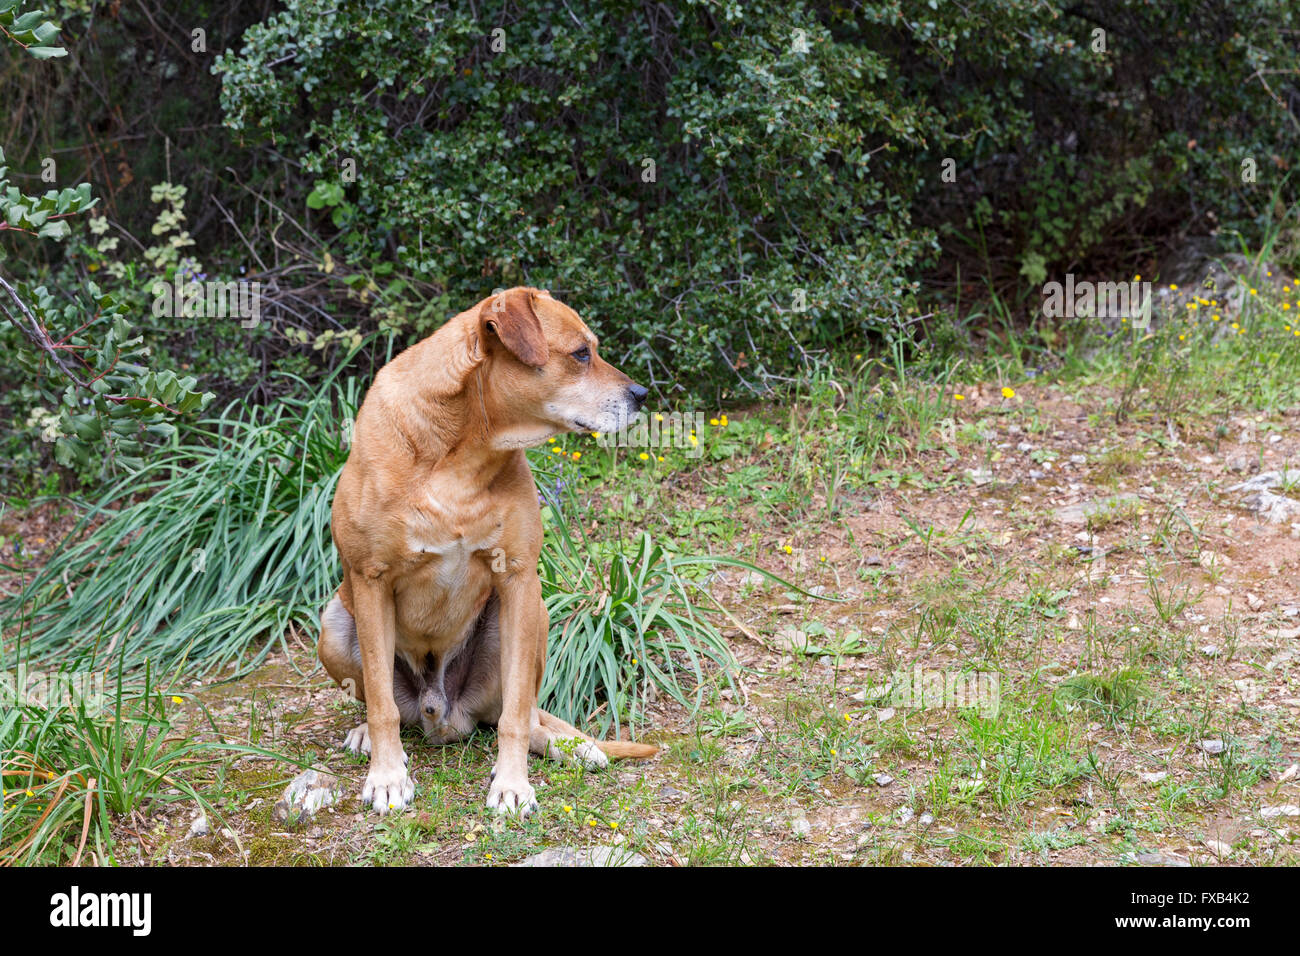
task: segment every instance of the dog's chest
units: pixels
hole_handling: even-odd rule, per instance
[[[408,497],[403,516],[402,554],[396,556],[400,569],[394,581],[399,642],[404,649],[423,654],[426,650],[438,653],[465,637],[491,591],[494,571],[504,571],[508,537],[505,511],[490,491],[471,480],[449,474],[434,474]]]
[[[491,590],[491,546],[497,535],[461,535],[448,538],[413,533],[408,535],[406,569],[396,582],[395,597],[399,650],[422,655],[429,651],[441,653],[466,637]]]
[[[408,536],[409,560],[432,575],[441,589],[449,591],[465,585],[472,564],[483,551],[490,551],[495,541],[495,536],[489,536],[482,539],[470,539],[463,535],[446,539],[436,539],[426,535],[413,534]]]
[[[407,564],[438,591],[448,593],[457,592],[468,584],[473,584],[474,572],[486,575],[503,538],[504,523],[498,514],[446,496],[440,497],[431,489],[418,500],[407,518]]]

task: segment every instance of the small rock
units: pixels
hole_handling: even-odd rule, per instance
[[[776,632],[773,637],[773,644],[776,649],[787,651],[804,651],[808,645],[808,635],[804,632],[792,627],[783,627]]]
[[[1203,844],[1215,854],[1215,856],[1221,859],[1231,854],[1231,847],[1221,841],[1211,839],[1207,839]]]
[[[1300,816],[1300,806],[1292,804],[1285,804],[1280,806],[1270,807],[1262,807],[1260,810],[1260,816],[1265,819],[1273,819],[1282,816],[1293,817]]]
[[[928,826],[934,822],[934,817],[928,812],[922,814],[918,819],[919,825]]]
[[[671,786],[665,785],[658,792],[659,799],[664,800],[673,800],[680,799],[686,795],[683,792]]]
[[[894,778],[887,773],[882,772],[873,775],[873,781],[879,786],[884,787],[892,783]]]
[[[210,831],[208,822],[205,814],[201,812],[194,818],[187,831],[186,838],[203,837],[209,835]]]
[[[1290,469],[1285,471],[1270,471],[1259,474],[1249,480],[1230,487],[1228,492],[1257,492],[1280,486],[1289,486],[1300,484],[1300,469]]]
[[[801,816],[791,819],[791,828],[794,834],[799,837],[805,837],[811,833],[812,827],[810,823],[806,818]]]
[[[1208,657],[1213,658],[1219,656],[1219,648],[1215,645],[1206,645],[1200,648],[1201,653]]]
[[[1271,524],[1279,524],[1288,522],[1300,516],[1300,502],[1265,490],[1249,496],[1242,500],[1242,506],[1261,515]]]
[[[1207,739],[1199,742],[1200,749],[1204,752],[1212,755],[1222,753],[1225,749],[1225,745],[1222,740],[1214,739]]]
[[[1139,781],[1145,784],[1156,784],[1162,781],[1168,777],[1168,771],[1157,771],[1155,772],[1144,772],[1139,774]]]
[[[1225,463],[1227,470],[1234,473],[1251,473],[1259,471],[1258,459],[1254,456],[1242,454],[1229,456]]]
[[[898,810],[896,814],[898,821],[901,825],[905,825],[912,820],[915,814],[913,810],[909,807],[903,807]]]
[[[1160,852],[1137,853],[1135,860],[1138,864],[1148,866],[1190,867],[1190,863],[1185,859],[1172,854]]]
[[[1212,551],[1201,551],[1198,559],[1201,566],[1207,570],[1229,566],[1232,562],[1226,556]]]
[[[1066,524],[1086,524],[1089,517],[1095,514],[1116,511],[1129,506],[1136,506],[1140,500],[1136,494],[1129,493],[1114,495],[1062,507],[1055,510],[1054,515],[1058,522]]]
[[[530,856],[512,866],[519,867],[643,867],[648,865],[647,859],[639,854],[622,848],[609,846],[575,848],[567,847],[551,848]]]
[[[975,469],[965,469],[965,475],[971,482],[977,486],[982,486],[991,483],[994,479],[992,471],[985,468],[979,468]]]
[[[1078,465],[1082,465],[1086,464],[1087,459],[1085,455],[1080,454],[1070,455],[1069,459],[1068,459],[1071,464]]]
[[[341,784],[337,777],[312,769],[299,774],[286,788],[281,799],[272,810],[272,818],[278,822],[294,825],[309,821],[318,810],[335,803],[341,792]]]

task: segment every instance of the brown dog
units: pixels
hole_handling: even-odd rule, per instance
[[[538,807],[527,774],[528,752],[604,767],[608,757],[647,757],[658,749],[641,743],[597,742],[537,706],[546,655],[548,620],[537,569],[543,536],[536,487],[523,450],[561,432],[614,432],[639,410],[648,391],[597,356],[597,340],[574,311],[537,289],[515,288],[482,301],[388,363],[377,375],[356,418],[352,447],[333,501],[332,532],[345,574],[337,594],[322,612],[318,654],[329,674],[367,706],[367,722],[346,735],[345,748],[371,754],[362,797],[381,813],[407,806],[414,794],[398,726],[418,723],[439,743],[462,738],[479,723],[497,724],[500,744],[486,803],[499,811],[527,814]]]

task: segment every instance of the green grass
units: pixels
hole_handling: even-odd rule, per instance
[[[345,425],[355,414],[361,387],[350,380],[315,390],[300,382],[312,400],[287,400],[269,408],[245,406],[189,428],[174,447],[85,507],[75,530],[45,564],[27,575],[19,592],[0,601],[6,631],[32,665],[80,655],[91,663],[117,650],[133,673],[149,662],[164,669],[183,664],[191,677],[234,663],[245,670],[258,664],[276,643],[284,647],[291,627],[314,636],[318,612],[339,581],[339,565],[329,533],[330,506],[339,471],[346,459]],[[564,465],[543,454],[535,456],[540,486],[544,489],[546,539],[540,570],[552,625],[543,702],[564,718],[603,729],[641,722],[648,694],[662,693],[691,708],[709,679],[731,679],[730,649],[706,612],[718,609],[700,583],[708,573],[726,565],[783,581],[741,558],[678,556],[644,531],[631,538],[590,539],[573,520],[581,511]]]
[[[341,421],[355,409],[359,386],[351,382],[315,391],[303,384],[302,391],[317,397],[306,401],[288,400],[270,407],[242,406],[188,428],[173,448],[156,456],[138,472],[110,486],[95,502],[81,506],[81,518],[69,538],[42,566],[25,574],[22,589],[0,601],[0,617],[10,641],[18,640],[30,664],[37,665],[72,655],[84,655],[91,665],[121,647],[130,671],[149,661],[166,670],[185,659],[191,674],[200,675],[227,664],[255,665],[292,624],[313,633],[319,608],[337,585],[339,571],[327,528],[335,479],[346,457]]]
[[[191,781],[240,753],[255,753],[288,760],[284,755],[245,745],[197,740],[189,734],[176,732],[166,697],[147,671],[136,690],[124,684],[120,653],[118,670],[104,682],[111,691],[98,700],[94,694],[61,700],[27,701],[6,709],[0,720],[0,778],[4,792],[0,820],[0,865],[75,865],[92,857],[102,864],[115,863],[117,846],[112,825],[125,815],[138,811],[148,814],[167,804],[184,801],[203,811],[214,826],[225,820],[215,803]],[[79,661],[65,667],[68,674],[82,669]]]
[[[608,774],[585,774],[549,761],[532,762],[544,808],[536,819],[498,825],[482,813],[482,781],[494,758],[491,734],[434,750],[407,734],[421,787],[414,813],[385,821],[343,852],[342,862],[498,864],[551,845],[608,845],[615,834],[654,859],[705,865],[748,862],[903,863],[930,849],[963,864],[1052,863],[1061,855],[1115,863],[1153,846],[1195,845],[1210,815],[1248,815],[1260,802],[1291,798],[1269,778],[1296,758],[1276,713],[1236,697],[1223,666],[1241,664],[1268,684],[1271,649],[1238,640],[1232,609],[1194,618],[1215,582],[1233,583],[1243,557],[1212,573],[1198,562],[1202,547],[1223,551],[1215,485],[1170,476],[1175,451],[1185,466],[1237,435],[1234,415],[1259,415],[1260,448],[1300,396],[1300,338],[1286,328],[1300,301],[1261,281],[1238,334],[1196,309],[1162,317],[1148,334],[1079,328],[1049,343],[1008,321],[998,334],[1009,352],[956,359],[895,352],[829,361],[776,404],[716,414],[698,433],[699,459],[676,447],[650,456],[568,435],[529,456],[546,500],[541,571],[552,624],[545,704],[591,729],[642,728],[653,697],[671,718],[658,732],[664,756]],[[225,660],[256,661],[290,620],[312,633],[319,602],[335,585],[331,551],[311,488],[245,464],[255,491],[230,498],[228,521],[204,506],[181,463],[219,429],[193,433],[154,484],[122,487],[85,531],[132,560],[109,562],[89,553],[26,582],[22,646],[49,656],[63,639],[102,659],[108,645],[198,671],[216,646],[176,635],[201,608],[222,611],[221,598],[164,573],[189,559],[189,529],[254,525],[240,547],[305,535],[312,574],[289,586],[299,567],[262,560],[263,580],[231,601],[245,617],[210,616],[209,640],[231,644]],[[167,794],[147,771],[124,779],[92,820],[87,849],[105,847],[111,821],[161,799],[205,799],[234,816],[248,786],[212,752],[183,752],[158,721],[167,714],[129,692],[119,757],[188,783],[197,796]],[[947,672],[992,671],[1002,680],[998,714],[892,706],[879,689],[894,667],[918,661]],[[1084,466],[1073,472],[1093,498],[1151,483],[1145,507],[1104,508],[1083,537],[1053,525],[1047,501],[1024,481],[1028,468],[1069,467],[1074,420],[1088,421]],[[231,413],[228,463],[240,441],[271,450],[299,447],[309,409],[292,407],[275,423],[273,412]],[[68,862],[81,836],[85,796],[75,778],[50,814],[41,849],[23,847],[22,859]],[[18,847],[55,791],[13,761],[0,847]],[[83,727],[64,714],[40,738],[50,766],[104,768],[77,739],[100,740],[111,724]],[[115,609],[177,580],[181,606],[113,646],[124,626]],[[340,863],[339,850],[317,859],[290,840],[258,833],[255,860]],[[0,717],[5,750],[30,748],[46,714]],[[736,587],[739,600],[719,612],[708,595],[721,570],[734,581],[758,563],[775,573]],[[850,807],[860,829],[795,834],[791,816],[830,817]],[[319,434],[333,434],[356,391],[339,390],[316,414]],[[812,647],[784,653],[766,639],[783,626],[805,631]],[[264,722],[255,690],[247,746],[281,744]],[[973,457],[996,467],[997,482],[974,489],[961,475]],[[846,604],[807,602],[808,589],[855,592]],[[327,486],[342,450],[333,446],[312,467]],[[731,623],[758,636],[751,646],[720,632]],[[1100,581],[1083,575],[1104,551],[1110,567]],[[1241,858],[1269,863],[1253,836]],[[1228,744],[1217,756],[1197,749],[1209,737]],[[741,671],[732,650],[743,645],[754,667]],[[1142,783],[1146,770],[1167,770],[1165,782]],[[657,795],[666,782],[683,792],[677,800]],[[1108,588],[1123,588],[1124,599],[1102,604]],[[1012,460],[1020,437],[1037,447]],[[40,800],[13,797],[28,782]],[[270,595],[279,611],[253,613]]]

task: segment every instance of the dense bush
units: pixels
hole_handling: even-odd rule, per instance
[[[981,278],[1017,312],[1050,274],[1153,275],[1168,244],[1187,234],[1252,234],[1298,194],[1287,175],[1300,146],[1294,9],[1262,0],[1055,2],[1019,0],[647,4],[590,0],[461,6],[401,0],[372,3],[321,0],[145,3],[109,9],[63,0],[65,58],[41,60],[1,43],[0,88],[13,108],[7,139],[11,182],[30,195],[44,163],[56,156],[63,191],[85,182],[99,203],[63,243],[34,242],[0,226],[0,270],[84,309],[91,281],[121,305],[155,365],[194,375],[219,401],[279,399],[285,371],[317,383],[377,324],[395,333],[362,353],[373,364],[495,287],[530,281],[574,302],[593,323],[614,360],[660,391],[742,397],[802,372],[817,353],[908,330],[946,341],[956,284]],[[48,470],[51,407],[26,364],[0,369],[0,412],[12,423],[0,446],[12,476]],[[256,327],[150,313],[152,283],[200,278],[261,282],[263,322]],[[5,324],[0,349],[28,349],[21,332]],[[82,324],[74,316],[50,331],[56,341]]]
[[[227,125],[248,142],[268,142],[315,174],[320,229],[335,231],[342,258],[420,277],[443,291],[433,303],[409,301],[403,280],[388,281],[381,314],[420,333],[487,289],[526,280],[575,299],[633,373],[656,383],[752,384],[793,370],[808,349],[829,346],[908,321],[921,268],[935,264],[940,240],[999,281],[1024,286],[1101,253],[1108,264],[1150,255],[1150,231],[1250,223],[1295,151],[1297,122],[1280,104],[1295,99],[1293,11],[1268,2],[1050,3],[997,0],[812,4],[799,2],[648,4],[595,2],[484,4],[476,17],[453,5],[398,0],[381,4],[292,0],[219,60]],[[1241,166],[1251,159],[1260,184],[1242,184]]]

